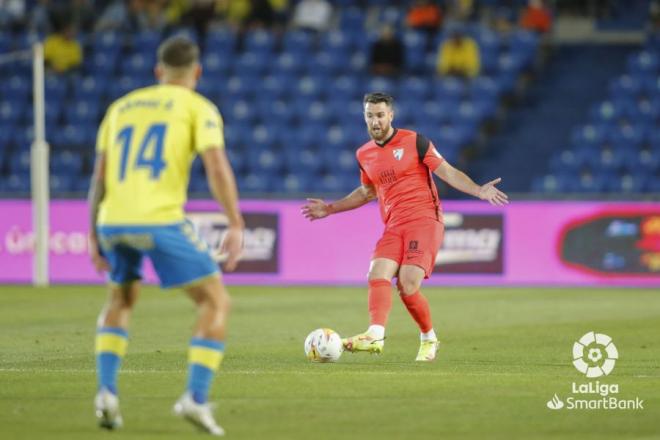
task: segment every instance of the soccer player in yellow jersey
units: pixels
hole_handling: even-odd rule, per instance
[[[90,235],[91,258],[98,271],[109,271],[109,298],[99,316],[96,343],[98,390],[95,400],[96,413],[101,427],[112,429],[122,426],[116,382],[120,364],[127,347],[127,331],[132,309],[138,297],[143,256],[149,257],[158,275],[162,288],[179,287],[185,290],[197,305],[198,317],[188,351],[188,388],[174,406],[174,412],[214,435],[223,435],[224,431],[216,422],[207,401],[212,378],[223,357],[226,322],[229,309],[229,296],[222,282],[217,265],[210,256],[207,247],[184,217],[183,206],[186,200],[191,163],[197,153],[201,156],[213,195],[224,208],[229,224],[222,248],[227,257],[224,270],[233,271],[241,252],[244,223],[238,207],[238,197],[234,175],[224,152],[223,123],[217,107],[194,91],[201,72],[198,47],[187,38],[173,37],[162,43],[158,50],[158,62],[154,72],[160,84],[136,90],[120,98],[109,107],[98,133],[96,162],[89,199],[91,216]]]

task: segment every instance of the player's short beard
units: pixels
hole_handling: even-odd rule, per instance
[[[381,129],[379,137],[375,134],[372,127],[368,127],[368,131],[373,140],[378,141],[383,141],[387,135],[389,131],[389,127],[386,128],[388,129],[382,128]]]

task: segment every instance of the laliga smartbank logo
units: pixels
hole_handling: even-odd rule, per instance
[[[575,342],[573,346],[573,364],[577,370],[584,374],[589,378],[594,378],[609,375],[612,371],[618,358],[618,352],[610,337],[601,333],[590,332],[582,336],[579,341]]]
[[[559,410],[563,408],[567,410],[579,409],[586,410],[613,410],[617,409],[626,410],[643,410],[643,400],[638,397],[631,399],[618,398],[619,385],[615,383],[602,383],[598,380],[580,383],[572,382],[570,395],[563,401],[556,392],[552,399],[545,404],[550,410]],[[607,376],[612,372],[619,357],[618,351],[612,340],[608,335],[591,331],[585,334],[573,344],[573,364],[578,371],[590,379]]]

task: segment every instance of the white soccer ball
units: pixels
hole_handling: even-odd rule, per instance
[[[339,334],[328,328],[320,328],[311,332],[307,337],[304,344],[304,350],[307,357],[310,361],[317,362],[336,362],[340,357],[343,350],[343,346]]]

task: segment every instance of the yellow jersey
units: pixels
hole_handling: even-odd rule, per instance
[[[100,126],[97,139],[97,154],[105,154],[105,195],[99,207],[98,225],[157,225],[177,223],[184,220],[183,207],[186,201],[191,164],[197,154],[211,148],[224,148],[223,121],[217,107],[199,94],[182,86],[170,85],[157,85],[135,90],[111,104]]]

